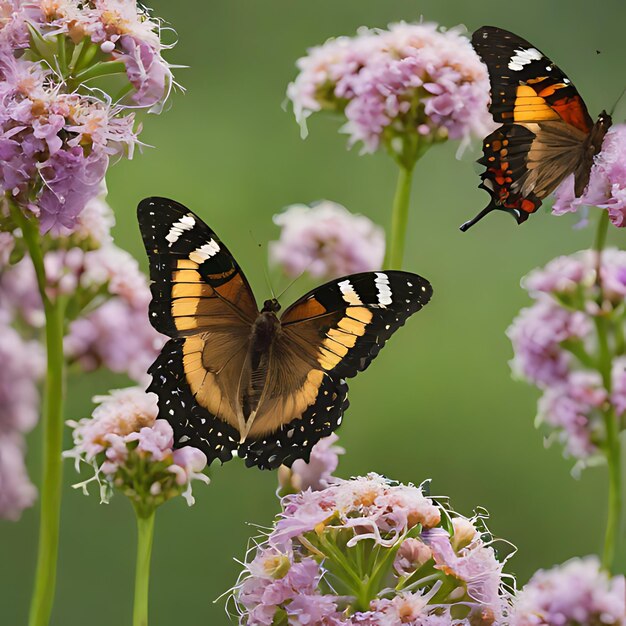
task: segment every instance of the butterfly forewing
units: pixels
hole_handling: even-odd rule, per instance
[[[427,280],[415,274],[397,271],[355,274],[330,282],[310,292],[287,309],[281,318],[284,334],[309,361],[334,376],[351,377],[366,368],[395,331],[404,324],[407,318],[428,303],[432,294],[432,287]]]
[[[172,200],[154,197],[143,200],[138,206],[138,219],[144,243],[150,262],[151,289],[153,298],[150,308],[150,321],[158,331],[173,337],[196,333],[206,329],[225,329],[229,332],[232,327],[248,328],[259,313],[253,294],[245,277],[233,257],[216,235],[203,221],[187,208]]]
[[[501,123],[551,121],[560,119],[585,133],[589,132],[593,124],[583,101],[573,84],[563,71],[539,50],[527,41],[511,32],[495,27],[485,26],[475,31],[472,37],[472,45],[488,67],[491,86],[491,100],[490,111],[496,121]]]

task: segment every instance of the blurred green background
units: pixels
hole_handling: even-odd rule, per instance
[[[589,469],[576,481],[557,446],[547,450],[533,424],[537,391],[511,379],[508,363],[512,349],[504,331],[528,298],[518,285],[521,276],[555,256],[590,246],[593,231],[571,229],[579,218],[538,215],[519,228],[504,214],[493,215],[465,235],[457,227],[487,204],[487,194],[477,189],[478,142],[459,160],[455,159],[456,143],[433,148],[416,167],[406,268],[430,278],[436,292],[431,305],[410,321],[368,370],[351,383],[351,405],[339,434],[346,450],[338,474],[345,477],[374,470],[404,482],[433,478],[433,493],[449,495],[456,509],[468,515],[477,504],[490,510],[492,531],[519,546],[509,568],[523,584],[535,569],[599,550],[605,520],[606,468]],[[309,139],[302,141],[293,116],[282,108],[286,85],[295,75],[294,61],[308,48],[334,35],[353,34],[360,25],[383,27],[390,21],[427,19],[449,26],[464,23],[470,31],[486,23],[517,31],[550,55],[573,78],[593,114],[612,105],[624,86],[624,28],[626,4],[619,0],[591,3],[585,0],[505,2],[374,0],[267,0],[260,2],[225,0],[170,2],[153,0],[154,13],[171,23],[178,33],[178,44],[168,57],[171,62],[190,66],[176,73],[188,92],[174,94],[169,112],[146,119],[142,140],[151,146],[131,162],[121,162],[110,171],[108,197],[117,214],[116,243],[136,254],[145,268],[135,216],[137,200],[150,195],[171,196],[193,208],[216,230],[238,258],[261,301],[267,296],[263,272],[266,254],[252,242],[277,238],[271,216],[289,204],[329,198],[386,226],[396,177],[395,165],[384,154],[364,157],[346,149],[346,138],[336,133],[340,123],[325,116],[311,119]],[[196,487],[197,504],[189,510],[180,497],[158,511],[152,573],[151,626],[228,624],[224,601],[213,602],[235,582],[248,539],[258,531],[250,524],[269,525],[278,508],[274,473],[248,470],[237,460],[211,470],[212,485]],[[107,506],[70,488],[77,477],[69,461],[66,465],[58,591],[54,626],[123,626],[130,623],[135,543],[134,519],[129,503],[119,495]],[[36,550],[37,510],[28,510],[18,524],[0,524],[0,624],[9,626],[25,624]],[[91,395],[128,384],[124,378],[100,373],[70,379],[67,418],[87,417],[92,410]],[[29,436],[31,472],[38,481],[39,432]],[[307,286],[303,280],[288,293],[289,302]],[[611,242],[623,246],[623,233],[611,230]],[[622,550],[619,563],[626,568],[626,552]]]

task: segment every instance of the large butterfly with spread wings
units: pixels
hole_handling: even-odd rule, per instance
[[[433,291],[427,279],[402,271],[369,272],[351,275],[322,285],[300,298],[278,318],[279,303],[269,299],[259,311],[248,281],[228,249],[198,216],[174,200],[155,197],[143,200],[138,206],[138,221],[150,263],[152,301],[148,314],[155,329],[171,338],[149,370],[153,380],[148,389],[159,396],[159,417],[167,419],[173,427],[176,446],[192,445],[204,451],[209,463],[216,459],[226,462],[235,454],[246,459],[246,465],[272,469],[300,458],[308,460],[312,446],[337,428],[348,405],[346,380],[368,367],[390,336],[429,301]]]
[[[503,125],[484,139],[483,156],[478,162],[487,169],[481,175],[482,182],[479,187],[485,189],[491,197],[489,205],[475,217],[461,226],[461,230],[465,231],[493,210],[503,210],[513,215],[519,225],[539,208],[544,198],[551,194],[568,175],[574,174],[575,197],[581,196],[587,187],[594,158],[601,150],[603,139],[612,122],[610,115],[603,111],[594,124],[581,97],[567,76],[548,58],[530,43],[510,32],[496,27],[484,26],[473,33],[472,45],[488,68],[491,88],[490,110],[496,122]]]

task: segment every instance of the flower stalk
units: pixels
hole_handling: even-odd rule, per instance
[[[388,269],[401,269],[403,261],[409,210],[413,168],[402,165],[400,164],[397,184],[393,203],[391,223],[391,229],[384,267]]]
[[[65,300],[61,295],[51,300],[46,293],[46,277],[40,239],[36,224],[26,218],[18,207],[12,206],[12,213],[20,228],[35,270],[38,288],[44,305],[47,363],[43,418],[43,453],[38,553],[34,587],[30,605],[29,626],[46,626],[49,622],[55,594],[62,488],[62,457],[63,409],[65,378],[65,362],[63,346],[65,311]]]
[[[605,453],[607,461],[609,478],[608,508],[607,521],[602,561],[602,566],[606,571],[611,572],[613,568],[618,542],[622,508],[621,479],[621,452],[617,419],[613,405],[609,402],[603,412],[606,434]],[[607,395],[610,399],[612,389],[612,355],[609,343],[610,320],[603,314],[602,307],[595,319],[599,347],[598,366]],[[597,257],[597,268],[596,281],[599,288],[599,302],[601,308],[604,299],[601,276],[602,254],[605,245],[609,221],[609,215],[607,211],[602,210],[599,219],[594,246]]]
[[[136,519],[137,525],[137,549],[133,617],[133,626],[148,626],[149,579],[152,548],[154,531],[155,509],[153,509],[149,512],[141,511],[139,507],[135,506]]]

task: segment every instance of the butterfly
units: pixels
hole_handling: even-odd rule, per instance
[[[575,196],[580,197],[587,187],[594,158],[601,150],[603,139],[612,123],[611,116],[605,111],[593,122],[581,97],[568,77],[548,58],[530,43],[512,33],[496,27],[484,26],[473,33],[472,45],[488,68],[491,88],[490,112],[500,127],[483,140],[483,156],[478,162],[487,169],[481,175],[482,182],[479,186],[491,195],[489,205],[475,217],[462,225],[460,230],[465,231],[494,210],[503,210],[514,216],[519,225],[541,206],[543,199],[553,192],[568,175],[574,174]]]
[[[149,370],[152,380],[148,390],[158,394],[159,416],[172,424],[176,448],[189,444],[203,451],[209,463],[217,459],[224,463],[236,455],[246,459],[246,465],[270,470],[284,464],[289,466],[297,459],[309,460],[312,445],[338,428],[348,404],[346,379],[367,368],[392,334],[412,315],[428,303],[433,292],[429,281],[415,274],[398,271],[365,272],[336,279],[310,291],[277,316],[280,306],[276,299],[265,300],[260,312],[249,283],[231,253],[211,229],[187,207],[167,198],[146,198],[138,205],[138,222],[149,259],[152,299],[149,309],[149,320],[157,331],[171,337]]]

